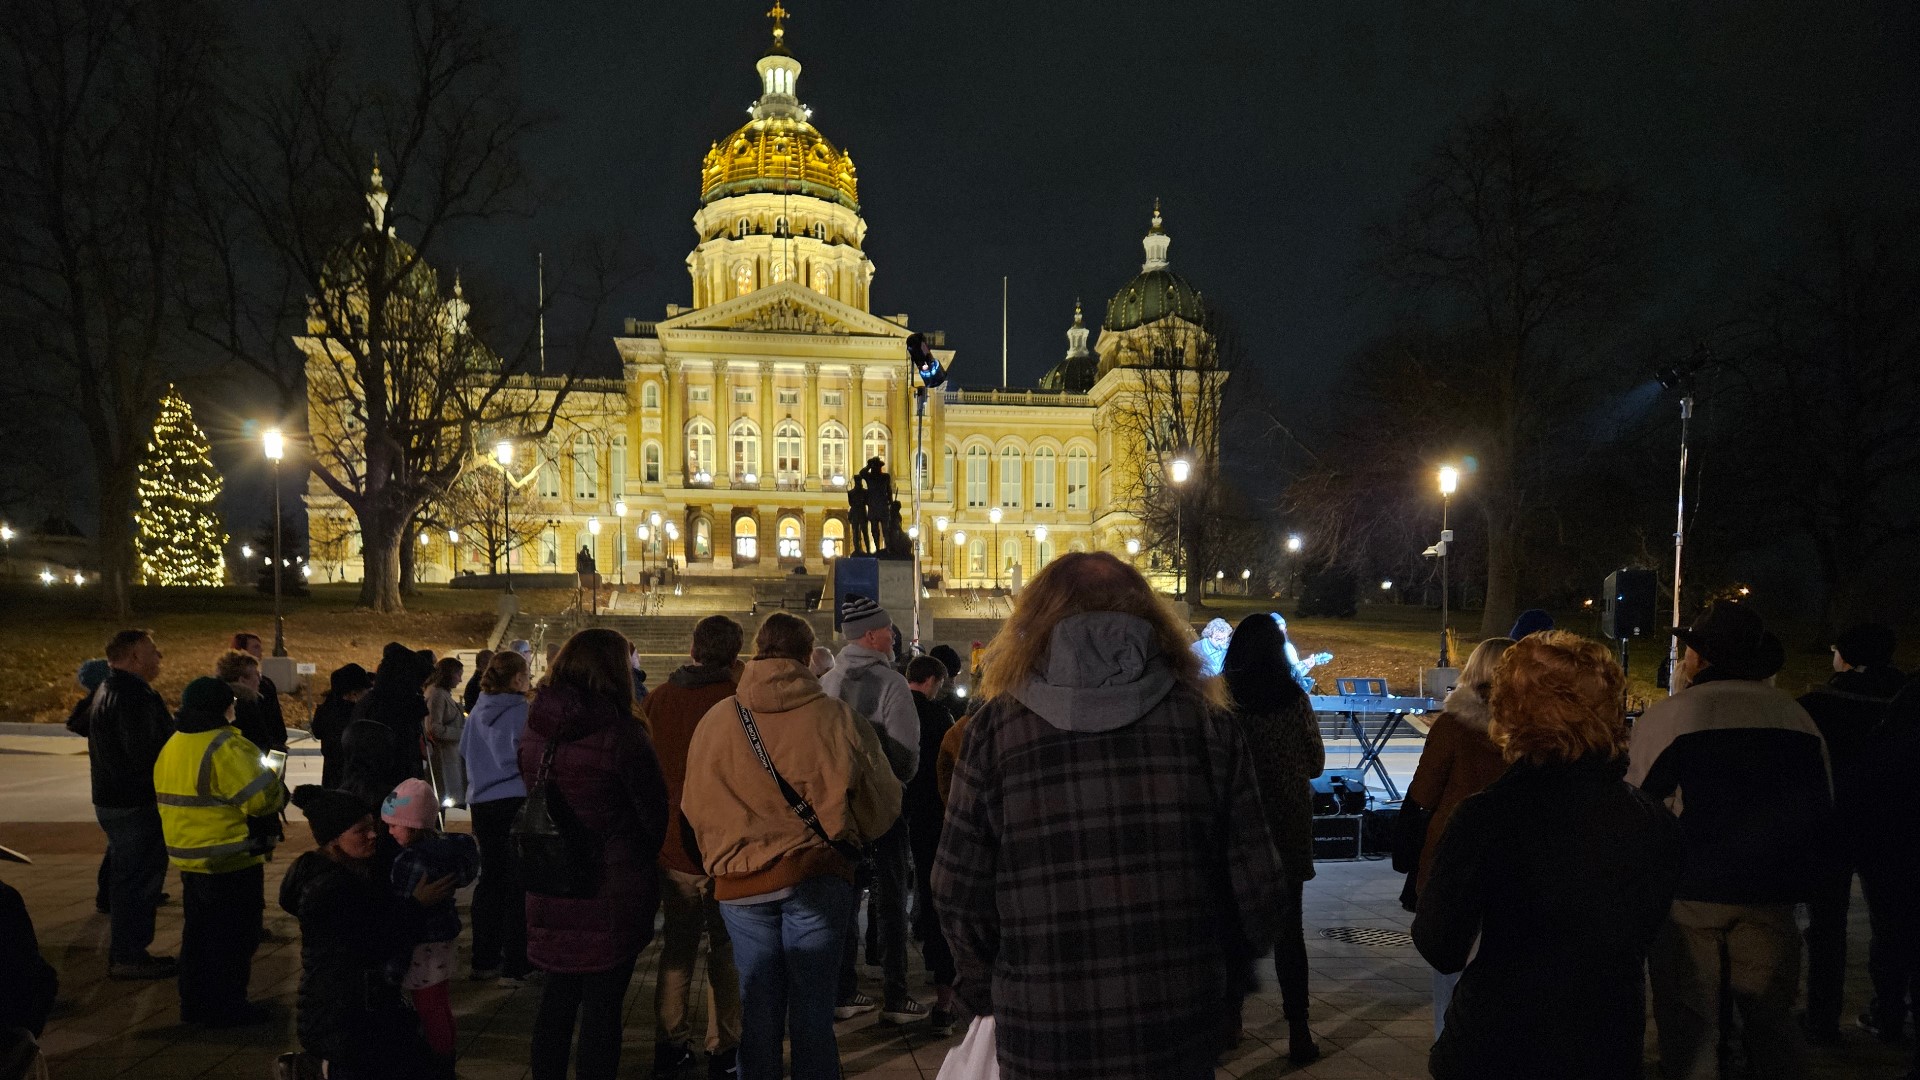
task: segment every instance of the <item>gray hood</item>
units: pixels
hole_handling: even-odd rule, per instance
[[[1105,732],[1127,726],[1144,716],[1163,700],[1176,683],[1172,668],[1159,651],[1152,625],[1136,616],[1112,612],[1091,612],[1068,617],[1057,624],[1051,635],[1044,673],[1031,679],[1012,696],[1057,729],[1079,732]]]

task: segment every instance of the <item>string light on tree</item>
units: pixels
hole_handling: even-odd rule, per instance
[[[139,469],[138,547],[142,580],[149,584],[213,586],[224,583],[223,549],[228,540],[215,507],[223,484],[211,460],[208,439],[194,421],[189,404],[171,387],[161,402],[146,456]]]

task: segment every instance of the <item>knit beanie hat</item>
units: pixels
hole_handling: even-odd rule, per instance
[[[437,826],[437,806],[432,788],[423,779],[407,778],[387,795],[382,805],[380,819],[388,824],[420,829],[431,829]]]
[[[372,812],[358,797],[347,792],[314,785],[301,785],[292,792],[292,801],[305,815],[317,845],[324,846]]]
[[[1846,663],[1855,667],[1869,669],[1892,665],[1897,645],[1897,637],[1892,628],[1881,623],[1864,623],[1850,627],[1839,635],[1834,646]]]
[[[77,682],[90,694],[103,683],[111,670],[110,664],[103,657],[86,660],[79,668],[77,674]]]
[[[842,634],[849,639],[857,638],[873,630],[890,626],[893,622],[888,612],[872,599],[855,594],[848,594],[843,598],[842,611]]]
[[[210,676],[202,676],[189,683],[182,693],[181,702],[182,709],[223,716],[235,700],[235,693],[223,680]]]
[[[363,666],[356,663],[349,663],[331,672],[330,678],[330,692],[342,696],[371,688],[373,681],[372,677]]]
[[[1507,636],[1516,641],[1533,633],[1553,630],[1555,626],[1552,616],[1546,611],[1539,609],[1528,609],[1518,616]]]

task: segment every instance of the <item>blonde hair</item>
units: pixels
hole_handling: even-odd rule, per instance
[[[1483,700],[1487,699],[1497,663],[1515,643],[1514,639],[1506,637],[1496,637],[1483,640],[1475,647],[1462,669],[1456,682],[1457,687],[1465,687]]]
[[[1192,634],[1137,571],[1108,552],[1069,553],[1051,562],[1020,592],[1012,614],[986,647],[979,695],[986,700],[1014,691],[1044,669],[1053,629],[1066,618],[1087,612],[1114,612],[1137,616],[1152,625],[1159,650],[1181,685],[1211,703],[1225,705],[1221,681],[1201,678],[1198,659],[1191,650]]]
[[[1565,630],[1534,633],[1507,648],[1494,673],[1490,698],[1489,735],[1509,762],[1525,760],[1537,763],[1571,762],[1595,754],[1618,759],[1626,750],[1627,731],[1622,716],[1626,675],[1604,645]]]
[[[216,660],[215,675],[224,682],[233,682],[243,678],[249,668],[256,670],[260,668],[259,659],[246,652],[236,649],[229,649]]]

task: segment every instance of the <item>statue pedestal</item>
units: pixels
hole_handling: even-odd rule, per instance
[[[913,609],[915,597],[914,562],[910,560],[880,559],[870,556],[848,556],[834,560],[830,565],[828,583],[836,633],[838,637],[841,608],[848,594],[864,596],[886,608],[904,637],[910,639],[913,632]],[[923,613],[920,628],[921,641],[931,640],[931,620]]]

